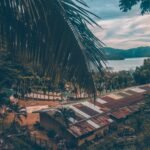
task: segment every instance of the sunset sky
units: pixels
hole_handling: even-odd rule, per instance
[[[92,28],[92,30],[96,36],[106,44],[106,46],[116,48],[126,49],[131,48],[142,46],[150,46],[150,15],[146,15],[142,16],[139,10],[139,6],[137,6],[133,7],[132,11],[125,13],[121,12],[118,5],[119,5],[119,0],[88,0],[86,1],[89,6],[91,11],[95,13],[103,19],[99,20],[95,20],[102,26],[103,30],[97,27]]]

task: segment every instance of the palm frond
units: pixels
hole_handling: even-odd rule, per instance
[[[150,0],[120,0],[119,2],[119,6],[120,8],[123,12],[127,12],[131,10],[132,9],[134,5],[140,4],[140,8],[141,12],[142,15],[147,14],[149,14],[150,12]]]
[[[104,56],[101,49],[104,44],[97,39],[88,28],[87,24],[92,24],[98,25],[96,23],[90,16],[95,14],[88,11],[86,3],[82,0],[15,0],[0,0],[0,49],[5,49],[12,52],[14,54],[14,58],[17,57],[25,64],[30,62],[33,68],[38,72],[47,76],[50,76],[54,83],[58,83],[58,81],[64,79],[75,82],[89,91],[95,92],[95,87],[91,73],[90,64],[92,62],[97,70],[102,71],[102,65],[100,60],[104,60]]]

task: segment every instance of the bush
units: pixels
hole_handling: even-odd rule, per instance
[[[56,136],[56,132],[53,130],[49,130],[47,134],[49,138],[54,138]]]
[[[39,130],[44,130],[44,128],[40,125],[41,124],[37,121],[34,125],[35,128]]]

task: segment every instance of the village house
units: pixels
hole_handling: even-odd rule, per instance
[[[61,119],[57,119],[54,114],[57,112],[57,107],[56,109],[44,110],[40,112],[40,122],[41,126],[45,128],[47,131],[52,130],[53,130],[59,135],[68,141],[74,141],[76,145],[80,146],[81,145],[85,143],[87,141],[91,141],[97,137],[101,136],[101,137],[105,135],[109,129],[110,125],[114,122],[125,119],[128,116],[138,111],[140,107],[141,102],[144,102],[144,94],[149,93],[150,91],[150,85],[144,85],[144,86],[128,88],[118,92],[112,93],[102,97],[96,99],[96,101],[84,101],[68,105],[64,105],[63,107],[69,108],[75,112],[75,116],[73,117],[68,118],[69,122],[69,126],[65,126],[62,120]]]

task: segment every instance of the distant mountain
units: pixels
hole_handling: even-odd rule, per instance
[[[103,49],[103,50],[105,54],[107,59],[110,60],[118,60],[128,58],[144,57],[150,57],[150,47],[142,47],[134,48],[126,50],[112,48],[106,47],[104,48]]]

